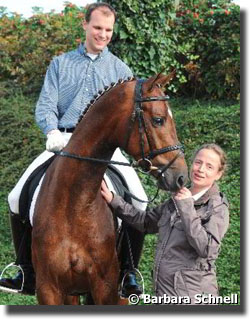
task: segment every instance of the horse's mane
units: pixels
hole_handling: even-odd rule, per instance
[[[105,86],[104,89],[99,91],[98,94],[94,95],[93,97],[87,105],[86,107],[81,114],[78,120],[77,126],[78,125],[89,110],[97,101],[102,96],[108,92],[111,88],[116,87],[116,86],[125,82],[127,82],[135,80],[135,78],[134,77],[130,77],[126,79],[120,79],[115,83],[116,82],[112,82],[109,86]]]

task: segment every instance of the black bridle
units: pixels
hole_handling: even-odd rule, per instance
[[[145,81],[146,80],[140,79],[136,81],[135,92],[135,103],[134,110],[131,117],[130,129],[129,129],[125,145],[127,145],[129,140],[134,123],[138,120],[140,139],[141,158],[137,162],[138,167],[142,168],[144,172],[148,173],[153,170],[158,170],[158,174],[162,175],[184,151],[184,147],[181,145],[176,145],[164,147],[160,149],[153,149],[149,134],[147,128],[144,116],[144,112],[143,110],[142,103],[145,102],[164,101],[169,100],[169,96],[159,96],[143,97],[142,86]],[[172,160],[160,170],[156,167],[152,166],[151,160],[158,155],[173,151],[178,150],[180,151],[173,160]],[[145,156],[144,147],[144,132],[149,146],[149,153]]]
[[[130,119],[131,123],[125,143],[126,147],[130,138],[131,132],[135,122],[137,118],[138,119],[140,138],[141,159],[131,164],[117,161],[100,159],[89,157],[85,157],[73,154],[63,151],[54,152],[56,155],[75,159],[85,161],[92,161],[98,163],[113,164],[126,166],[139,167],[146,173],[148,173],[153,170],[158,170],[158,174],[161,175],[166,171],[184,150],[183,146],[181,145],[168,146],[160,149],[153,150],[146,124],[144,117],[144,113],[142,105],[143,102],[164,101],[168,100],[170,98],[167,96],[162,96],[142,97],[142,86],[145,80],[140,79],[136,81],[135,92],[135,103],[133,112]],[[169,163],[159,170],[159,168],[152,166],[151,160],[158,155],[177,150],[181,151]],[[150,151],[147,155],[145,155],[144,148],[144,134],[145,132]]]

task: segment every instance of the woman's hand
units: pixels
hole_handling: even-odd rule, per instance
[[[185,187],[182,188],[175,194],[174,199],[177,200],[181,200],[186,199],[192,197],[192,194],[190,190]]]
[[[102,180],[101,187],[101,193],[104,198],[107,202],[108,204],[112,202],[111,201],[113,200],[113,193],[108,189],[104,180]]]

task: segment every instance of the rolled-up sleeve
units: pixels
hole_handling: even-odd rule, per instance
[[[58,65],[56,57],[50,64],[46,74],[44,82],[38,101],[36,105],[35,115],[36,121],[38,125],[45,135],[51,130],[58,128],[58,110],[57,106],[58,102]]]

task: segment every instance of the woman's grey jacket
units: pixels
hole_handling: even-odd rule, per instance
[[[218,290],[216,278],[215,261],[218,256],[221,241],[229,226],[229,218],[228,203],[225,197],[219,190],[215,183],[204,195],[195,202],[192,197],[182,200],[175,200],[171,199],[153,209],[149,209],[146,211],[141,211],[135,208],[126,202],[120,197],[115,195],[110,205],[117,216],[142,232],[149,233],[159,233],[159,237],[156,251],[154,273],[154,279],[155,293],[158,297],[166,294],[170,296],[189,296],[193,299],[196,294],[209,294],[218,295]]]

